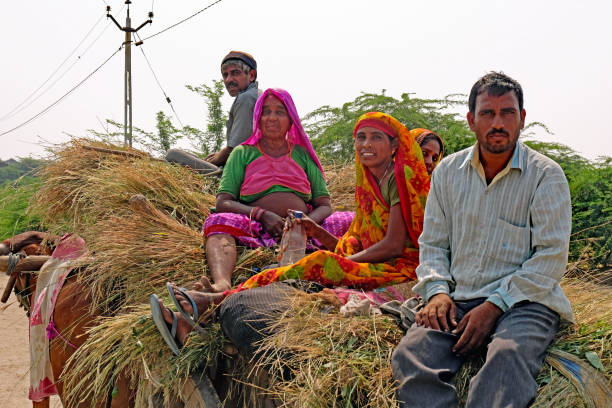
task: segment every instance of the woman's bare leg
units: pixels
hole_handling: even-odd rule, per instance
[[[204,281],[201,282],[205,291],[220,292],[231,289],[231,278],[235,267],[237,256],[237,252],[235,239],[231,235],[225,234],[214,234],[206,238],[206,253],[207,261],[213,283],[209,288],[205,288],[206,282]]]

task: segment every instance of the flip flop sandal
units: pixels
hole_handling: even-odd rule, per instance
[[[170,296],[178,311],[181,315],[188,323],[191,327],[199,333],[203,334],[207,332],[207,329],[201,326],[198,322],[199,317],[198,309],[195,302],[192,297],[188,294],[186,289],[182,287],[177,287],[180,293],[188,300],[192,307],[193,315],[188,313],[181,307],[180,303],[176,297],[174,293],[173,289],[169,281],[166,285],[167,290]]]
[[[198,318],[199,316],[197,307],[194,300],[188,295],[186,289],[182,287],[177,287],[178,291],[188,300],[192,307],[193,315],[188,313],[181,307],[180,303],[176,297],[172,286],[169,282],[165,285],[170,296],[178,311],[189,324],[194,328],[197,324]]]
[[[169,331],[166,321],[164,320],[158,297],[153,293],[150,298],[150,306],[153,320],[160,334],[175,355],[179,355],[180,350],[176,340],[176,335],[178,320],[175,313],[172,313],[173,319],[172,326]]]

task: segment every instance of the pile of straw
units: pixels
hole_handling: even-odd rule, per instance
[[[227,346],[219,326],[212,323],[206,335],[192,334],[179,356],[174,358],[150,319],[148,300],[151,293],[157,293],[166,304],[170,304],[163,285],[169,280],[185,286],[208,273],[200,228],[214,203],[216,180],[204,179],[189,171],[152,158],[140,152],[130,149],[127,156],[103,151],[118,147],[88,140],[75,140],[55,150],[53,158],[41,173],[44,183],[30,209],[39,214],[44,225],[53,233],[75,232],[85,238],[91,253],[80,276],[94,292],[92,308],[99,316],[97,325],[90,330],[88,339],[73,356],[70,366],[76,368],[63,374],[71,403],[104,396],[118,377],[128,378],[136,396],[136,406],[148,406],[152,394],[168,405],[174,401],[187,377],[203,367],[234,364],[225,351]],[[270,369],[271,377],[265,391],[286,406],[321,407],[334,406],[397,407],[389,358],[402,333],[393,320],[383,316],[344,318],[324,303],[299,295],[277,323],[278,333],[262,345],[267,357],[260,365]],[[608,381],[612,378],[612,289],[591,283],[567,281],[563,284],[576,310],[577,324],[559,334],[553,346],[581,357],[593,350],[603,364]],[[572,385],[546,364],[538,379],[540,391],[535,407],[580,406],[581,400]],[[352,166],[327,166],[327,182],[336,210],[353,210],[354,170]],[[235,283],[246,279],[254,268],[273,262],[274,251],[258,249],[241,251],[234,276]],[[252,383],[252,364],[241,360],[233,369],[244,406],[258,406],[248,394],[262,391]],[[464,400],[470,374],[479,364],[475,362],[466,366],[457,376],[460,399]],[[137,193],[146,199],[130,200]]]

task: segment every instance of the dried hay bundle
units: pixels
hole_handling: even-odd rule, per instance
[[[209,364],[216,364],[222,351],[223,337],[218,324],[210,324],[205,334],[194,334],[190,336],[181,354],[177,357],[171,353],[162,339],[150,317],[149,307],[143,304],[119,316],[100,318],[99,324],[88,331],[88,339],[71,358],[69,364],[78,366],[78,370],[69,370],[62,374],[67,394],[68,406],[76,406],[80,402],[90,399],[94,401],[106,396],[119,377],[130,382],[132,389],[136,391],[136,406],[149,406],[149,400],[153,394],[159,394],[167,404],[181,393],[181,386],[189,375],[196,370]]]
[[[97,237],[90,235],[90,226],[111,215],[120,216],[129,211],[128,199],[135,194],[142,194],[150,200],[154,206],[169,214],[182,223],[198,229],[208,214],[210,205],[214,205],[213,183],[185,169],[157,160],[153,160],[147,155],[132,149],[126,152],[130,155],[123,155],[94,150],[88,147],[119,149],[115,146],[86,139],[76,139],[55,149],[48,165],[43,168],[40,174],[44,182],[30,206],[30,211],[40,214],[42,223],[55,233],[73,232],[82,236],[89,242]]]
[[[171,280],[181,284],[195,281],[207,273],[200,229],[214,201],[216,182],[131,149],[124,154],[117,154],[118,147],[88,140],[75,140],[55,150],[53,159],[41,174],[44,183],[30,209],[39,213],[48,229],[58,233],[69,231],[78,233],[86,239],[91,256],[85,260],[79,277],[93,292],[92,310],[101,316],[98,325],[92,328],[86,343],[72,357],[70,367],[79,367],[64,374],[73,401],[93,397],[92,402],[105,396],[117,375],[126,368],[134,390],[138,388],[139,398],[146,393],[139,386],[149,374],[141,361],[145,356],[150,367],[160,366],[157,372],[163,381],[158,385],[167,401],[176,390],[175,378],[186,378],[192,368],[218,359],[204,357],[209,349],[214,354],[222,337],[219,330],[210,330],[212,340],[195,337],[198,341],[189,343],[174,365],[167,365],[167,359],[171,354],[152,323],[146,304],[151,293],[161,294],[167,304],[171,304],[165,293],[164,283]],[[273,262],[274,252],[268,249],[242,250],[237,261],[235,281],[245,280],[252,272],[252,268]],[[185,364],[194,355],[194,365]]]
[[[340,165],[336,164],[325,166],[326,184],[331,195],[333,207],[335,211],[355,211],[355,200],[354,196],[355,192],[355,170],[354,163]]]
[[[121,216],[110,216],[89,228],[90,234],[98,238],[90,240],[89,249],[94,255],[85,272],[80,276],[92,290],[94,295],[93,309],[108,310],[110,306],[115,310],[122,306],[129,306],[147,302],[150,295],[161,288],[169,281],[174,281],[181,285],[198,280],[206,272],[201,233],[179,222],[165,213],[155,208],[142,196],[133,196],[133,212],[130,216],[127,212]]]

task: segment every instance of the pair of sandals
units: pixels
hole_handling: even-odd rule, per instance
[[[172,314],[173,320],[170,330],[164,318],[157,294],[152,294],[150,298],[150,306],[153,320],[162,337],[175,355],[179,355],[180,351],[179,343],[176,337],[178,324],[178,319],[176,314],[171,309],[167,308]],[[172,285],[170,283],[166,283],[167,290],[177,310],[181,315],[193,329],[202,333],[205,329],[201,327],[198,322],[199,316],[198,309],[193,299],[188,294],[186,289],[181,287],[177,289],[189,302],[193,310],[193,314],[187,313],[181,306],[175,295]]]

